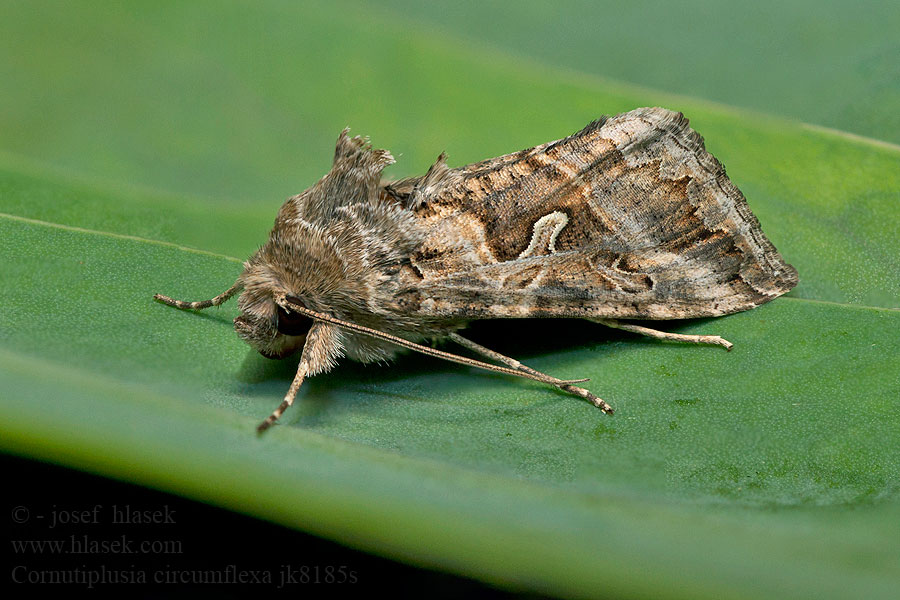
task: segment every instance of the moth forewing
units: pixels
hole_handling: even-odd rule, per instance
[[[659,339],[719,345],[729,350],[732,344],[720,337],[670,334],[619,319],[673,319],[723,315],[748,309],[786,293],[797,283],[797,274],[768,241],[743,196],[682,115],[660,108],[646,108],[595,121],[570,137],[460,168],[448,168],[443,153],[423,177],[382,183],[381,171],[394,160],[388,151],[372,149],[364,138],[339,135],[331,171],[312,187],[284,202],[268,240],[247,262],[237,282],[223,294],[202,302],[183,302],[158,294],[155,299],[184,310],[217,306],[241,290],[235,328],[239,336],[265,356],[279,359],[301,350],[297,373],[283,402],[258,428],[265,431],[293,402],[305,377],[330,370],[343,355],[362,362],[381,361],[403,348],[458,363],[544,382],[583,398],[610,414],[613,408],[587,390],[532,369],[458,335],[468,321],[487,318],[552,317],[580,318]],[[421,345],[422,340],[447,338],[503,367]]]

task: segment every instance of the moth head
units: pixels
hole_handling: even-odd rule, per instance
[[[266,358],[275,359],[283,359],[302,349],[314,320],[304,315],[288,311],[277,304],[274,299],[277,290],[264,286],[246,287],[239,300],[240,315],[234,319],[235,331],[242,339]]]

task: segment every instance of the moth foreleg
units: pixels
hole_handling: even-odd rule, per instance
[[[289,389],[282,403],[275,409],[271,415],[258,425],[257,432],[261,434],[273,425],[293,403],[308,371],[308,364],[306,360],[301,359],[297,371]]]
[[[528,367],[517,360],[494,351],[469,340],[455,333],[451,333],[449,336],[451,340],[464,347],[476,353],[526,373],[548,377],[547,375]],[[556,387],[565,391],[586,399],[607,414],[611,414],[615,411],[610,405],[589,391],[583,388],[569,384],[561,384]]]
[[[329,324],[321,322],[314,322],[307,333],[297,370],[289,389],[282,402],[269,417],[264,420],[257,428],[258,433],[262,433],[273,425],[294,402],[305,377],[328,371],[335,365],[334,361],[340,356],[342,347],[339,338],[337,329]]]
[[[209,300],[197,301],[192,302],[179,300],[160,294],[155,294],[153,298],[167,305],[182,309],[203,309],[221,305],[233,296],[243,286],[239,283],[235,283],[228,290]]]
[[[589,319],[592,321],[609,327],[623,330],[658,339],[692,343],[718,345],[723,347],[730,351],[733,346],[732,343],[718,336],[708,335],[689,335],[670,333],[657,330],[646,327],[624,323],[620,321],[612,319]]]

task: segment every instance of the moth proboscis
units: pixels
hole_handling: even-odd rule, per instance
[[[610,405],[577,384],[587,380],[562,380],[534,370],[458,335],[468,322],[480,319],[541,317],[580,318],[659,339],[717,345],[730,349],[733,344],[717,336],[673,334],[621,321],[677,319],[719,316],[750,309],[782,295],[797,284],[797,273],[766,238],[744,197],[682,115],[662,108],[641,108],[612,117],[602,117],[570,137],[463,167],[449,168],[442,153],[424,176],[382,182],[382,170],[395,161],[388,151],[372,149],[367,139],[339,134],[332,169],[310,189],[288,199],[279,211],[267,242],[245,262],[243,272],[228,290],[210,300],[189,303],[157,294],[156,299],[181,309],[201,309],[222,304],[238,292],[240,316],[233,320],[237,334],[265,357],[281,359],[302,351],[295,377],[281,405],[257,427],[262,433],[292,404],[305,377],[331,370],[342,355],[364,363],[389,359],[401,347],[463,364],[541,381],[583,398],[610,414]],[[457,355],[418,343],[430,339],[448,339],[505,367]]]

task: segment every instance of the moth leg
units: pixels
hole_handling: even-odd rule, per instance
[[[289,389],[282,402],[257,428],[257,433],[262,433],[273,425],[294,402],[298,392],[305,378],[328,371],[335,366],[336,360],[343,355],[343,347],[337,326],[316,320],[310,327],[306,335],[297,370]]]
[[[451,340],[464,347],[476,353],[524,372],[534,375],[550,377],[542,373],[524,365],[517,360],[494,351],[469,340],[455,333],[451,333],[449,336]],[[615,411],[610,405],[586,389],[569,384],[558,384],[558,388],[587,400],[607,414],[611,414]]]
[[[273,425],[292,404],[293,404],[300,387],[306,377],[308,370],[308,364],[306,360],[301,358],[297,371],[289,389],[282,403],[275,409],[271,415],[258,425],[257,429],[257,433],[261,434]]]
[[[221,305],[233,296],[238,291],[243,287],[240,283],[234,283],[228,290],[209,300],[197,301],[192,302],[179,300],[160,294],[155,294],[153,298],[167,305],[182,309],[189,309],[198,310]]]
[[[665,332],[641,326],[624,323],[620,321],[612,319],[589,319],[592,321],[609,327],[623,330],[658,339],[701,344],[719,345],[730,351],[733,346],[732,343],[718,336],[710,335],[685,335]]]

